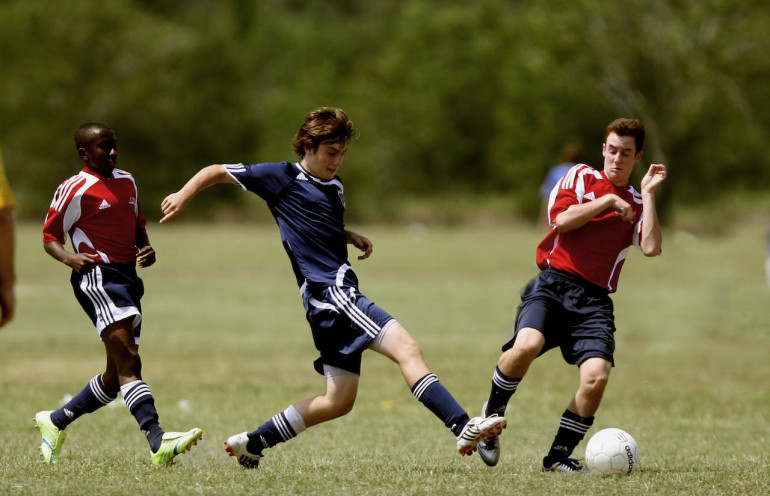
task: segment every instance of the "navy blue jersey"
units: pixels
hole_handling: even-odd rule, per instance
[[[344,225],[344,215],[345,207],[342,183],[338,177],[328,181],[321,180],[309,174],[297,163],[282,162],[249,165],[237,164],[224,164],[225,169],[245,190],[253,192],[265,200],[279,227],[283,244],[290,259],[299,287],[307,282],[307,289],[314,291],[330,286],[356,286],[357,282],[348,262],[347,240]]]

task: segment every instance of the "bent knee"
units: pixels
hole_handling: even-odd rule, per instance
[[[349,414],[353,409],[355,401],[355,398],[334,399],[328,398],[325,410],[326,412],[326,417],[330,419],[340,417]]]
[[[603,392],[606,387],[609,379],[609,374],[603,373],[597,373],[589,376],[584,379],[581,387],[589,391]]]

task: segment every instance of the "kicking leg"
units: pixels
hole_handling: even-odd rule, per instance
[[[456,435],[458,451],[464,455],[471,455],[479,442],[500,433],[506,426],[505,419],[501,417],[490,421],[477,417],[472,420],[451,394],[440,382],[437,376],[431,372],[422,354],[420,346],[411,336],[406,329],[397,322],[393,322],[370,347],[397,363],[406,382],[416,399],[422,403],[441,420]]]
[[[325,394],[304,400],[291,406],[279,413],[250,433],[243,433],[232,436],[225,441],[226,450],[231,456],[235,456],[241,465],[247,468],[256,468],[262,455],[263,450],[294,438],[307,428],[345,415],[352,410],[357,394],[360,376],[334,367],[325,366],[326,378]]]

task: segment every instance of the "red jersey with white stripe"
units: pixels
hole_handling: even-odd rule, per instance
[[[584,164],[579,164],[572,167],[553,189],[550,196],[548,207],[549,221],[553,227],[553,219],[574,204],[583,204],[608,194],[615,194],[630,204],[634,213],[633,222],[623,221],[611,207],[602,212],[578,229],[561,233],[554,227],[537,247],[536,260],[539,269],[550,267],[576,275],[593,284],[612,292],[616,291],[620,272],[631,245],[640,248],[642,212],[643,208],[641,195],[630,185],[619,187],[613,185],[604,173]]]
[[[65,244],[68,233],[75,252],[97,254],[103,263],[134,263],[136,259],[135,237],[137,229],[145,229],[146,220],[141,211],[138,199],[138,190],[133,176],[124,170],[114,169],[110,178],[106,178],[84,167],[80,173],[64,181],[57,189],[45,220],[43,232],[43,243],[55,241]]]

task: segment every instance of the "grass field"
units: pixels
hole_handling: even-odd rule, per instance
[[[614,298],[618,325],[616,367],[590,435],[603,427],[622,427],[635,437],[641,449],[641,469],[629,477],[604,478],[541,473],[538,466],[577,383],[577,373],[555,351],[537,360],[509,406],[509,427],[501,439],[503,453],[500,465],[488,469],[477,456],[459,457],[451,433],[410,395],[394,365],[375,353],[365,354],[359,397],[351,415],[310,429],[294,440],[267,451],[259,470],[243,470],[222,449],[228,435],[254,428],[291,403],[322,392],[323,380],[311,369],[315,353],[291,271],[274,226],[208,226],[173,224],[149,228],[159,263],[141,272],[146,288],[142,350],[145,379],[152,388],[165,430],[180,430],[200,426],[206,433],[202,442],[170,468],[153,469],[147,444],[125,407],[105,408],[70,425],[59,465],[46,467],[38,459],[39,434],[31,426],[35,411],[56,408],[65,394],[75,394],[104,366],[103,348],[70,291],[67,269],[44,255],[39,225],[20,225],[18,236],[18,316],[0,332],[0,494],[76,494],[175,495],[180,494],[459,495],[613,495],[617,494],[704,495],[770,494],[770,326],[770,293],[764,278],[765,226],[735,226],[728,236],[708,239],[667,231],[662,258],[648,259],[632,252]],[[376,251],[368,261],[353,261],[364,293],[398,318],[420,343],[431,367],[473,416],[487,396],[500,345],[508,338],[520,288],[536,272],[532,254],[543,231],[530,227],[505,226],[450,229],[350,226],[372,237]]]

